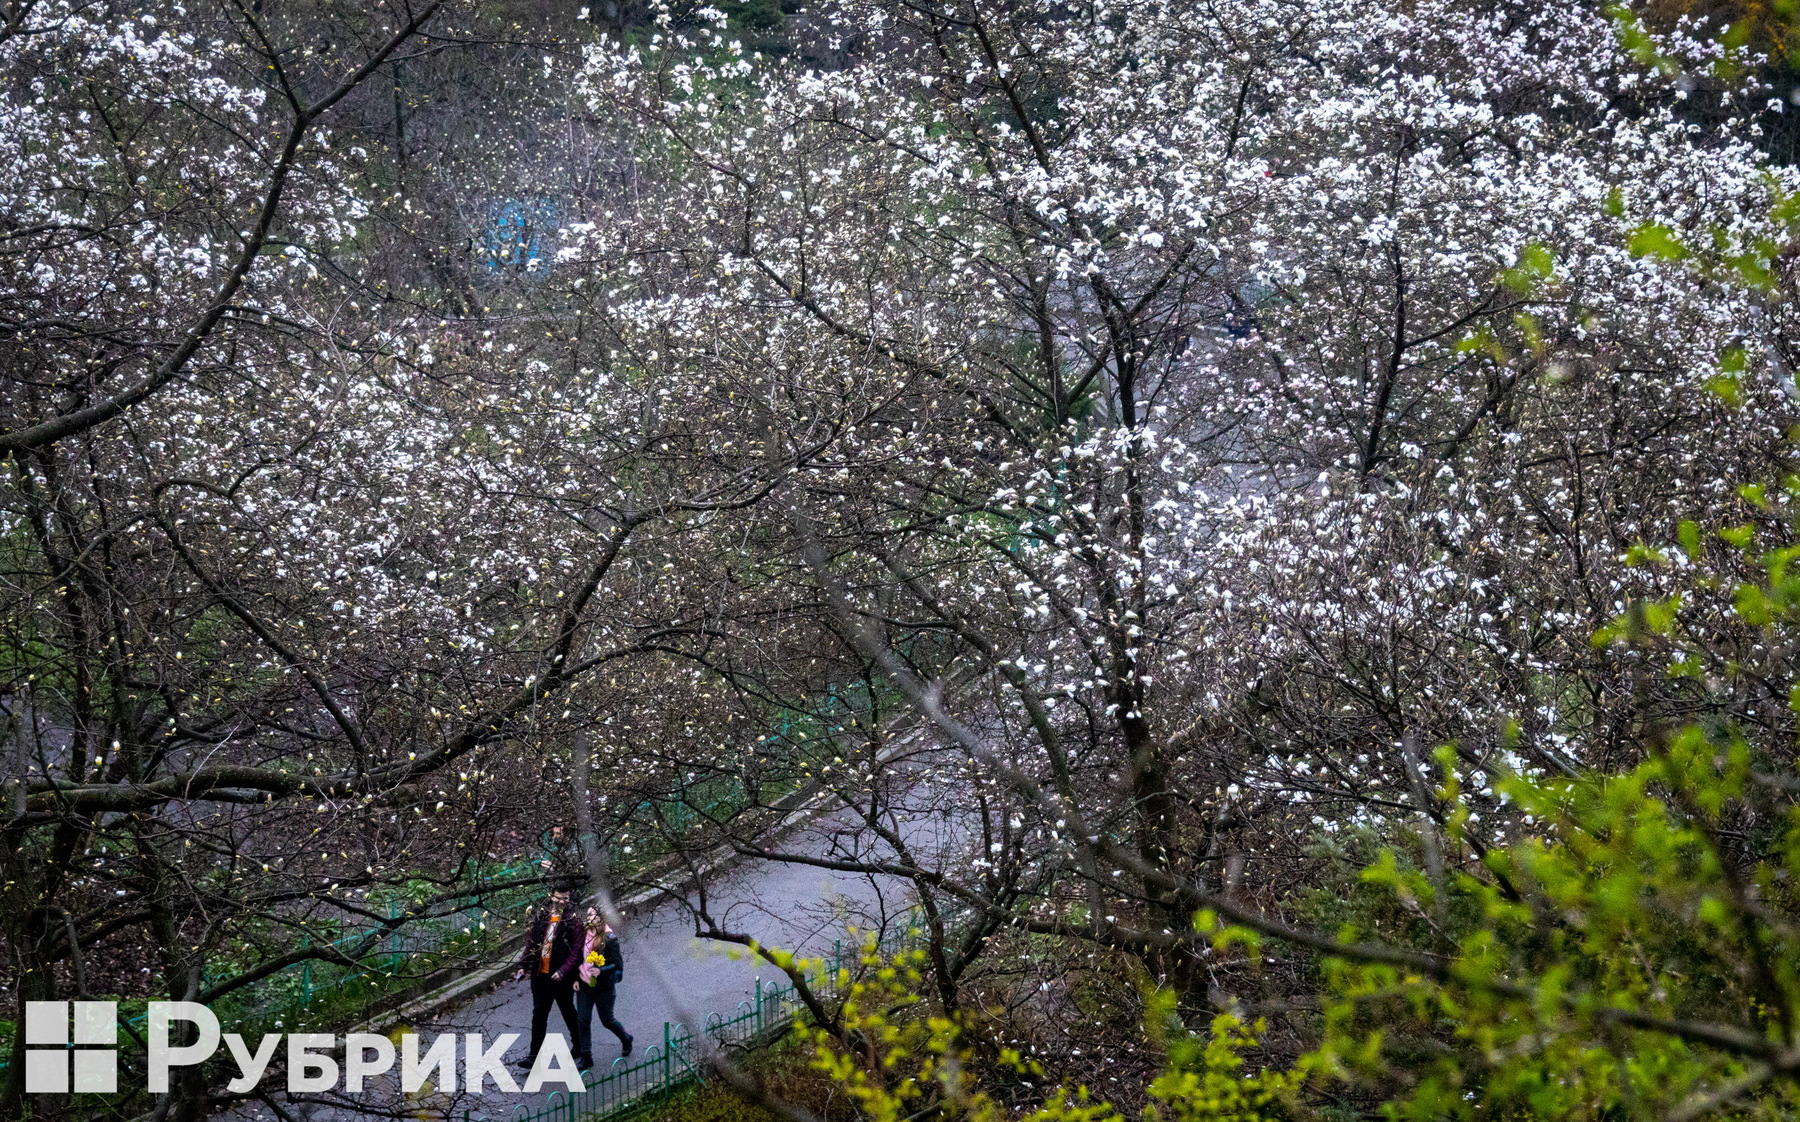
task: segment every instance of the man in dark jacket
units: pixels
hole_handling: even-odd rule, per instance
[[[573,999],[573,988],[585,953],[586,933],[582,920],[571,900],[568,885],[558,882],[545,901],[535,909],[530,920],[516,978],[530,980],[533,1008],[529,1050],[523,1066],[530,1068],[535,1062],[546,1033],[550,1007],[554,1003],[561,1012],[573,1043],[581,1039]]]
[[[584,1070],[592,1066],[592,1019],[597,1012],[600,1022],[620,1040],[623,1056],[631,1056],[633,1049],[633,1038],[614,1017],[617,982],[622,978],[622,956],[617,934],[601,917],[596,908],[589,907],[583,924],[587,932],[586,950],[575,993],[576,1017],[579,1024],[577,1067]]]
[[[556,877],[560,881],[573,881],[579,879],[582,869],[582,857],[575,833],[560,823],[552,826],[545,832],[541,840],[540,868],[546,876]]]

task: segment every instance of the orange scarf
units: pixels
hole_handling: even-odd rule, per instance
[[[554,911],[550,914],[540,954],[540,973],[551,973],[551,960],[554,937],[561,919],[561,913]]]

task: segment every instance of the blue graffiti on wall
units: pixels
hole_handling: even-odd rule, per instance
[[[558,209],[552,200],[545,198],[499,200],[491,206],[487,223],[480,240],[481,260],[487,273],[494,276],[540,275],[549,267],[554,249],[554,236],[560,225]]]

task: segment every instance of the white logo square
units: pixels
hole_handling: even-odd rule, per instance
[[[117,1052],[109,1050],[75,1050],[73,1054],[73,1083],[72,1090],[76,1093],[92,1093],[111,1094],[117,1092]]]
[[[69,1092],[69,1069],[68,1052],[63,1050],[40,1049],[25,1051],[26,1068],[25,1089],[28,1094],[63,1094]]]
[[[25,1028],[25,1044],[30,1045],[45,1045],[68,1044],[70,1040],[70,1003],[66,1001],[27,1001],[26,1005]]]
[[[73,1042],[78,1045],[90,1044],[116,1045],[118,1028],[117,1007],[116,1002],[94,1001],[77,1001],[73,1003],[74,1021]]]

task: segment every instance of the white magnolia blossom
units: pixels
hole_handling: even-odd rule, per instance
[[[1241,764],[1305,800],[1322,751],[1338,788],[1359,793],[1402,782],[1394,752],[1403,735],[1464,740],[1479,759],[1550,767],[1594,712],[1567,691],[1574,671],[1614,674],[1587,641],[1657,578],[1623,563],[1632,543],[1668,539],[1677,520],[1726,500],[1793,419],[1788,373],[1763,359],[1786,322],[1751,290],[1670,261],[1683,239],[1752,254],[1780,236],[1770,211],[1793,177],[1763,164],[1726,89],[1699,113],[1673,77],[1634,59],[1601,6],[1255,2],[1224,7],[1148,2],[944,10],[844,5],[833,30],[869,50],[848,68],[814,72],[747,59],[724,31],[666,32],[642,46],[593,47],[579,85],[593,107],[639,121],[653,196],[586,221],[564,253],[620,334],[619,364],[645,354],[768,411],[769,439],[789,452],[823,441],[795,483],[848,557],[883,551],[859,576],[911,605],[992,639],[988,657],[1025,692],[1077,701],[1128,744],[1147,735],[1179,773],[1195,729],[1265,747]],[[1670,40],[1662,48],[1694,72],[1718,58],[1716,46]],[[1522,722],[1525,756],[1503,755],[1501,727]],[[1062,709],[1065,734],[1094,727]]]
[[[22,437],[33,424],[120,399],[186,370],[204,380],[239,347],[260,348],[257,329],[278,328],[296,313],[284,285],[317,274],[314,256],[354,240],[368,204],[345,185],[350,176],[320,124],[300,121],[267,81],[267,61],[226,27],[193,18],[179,8],[118,10],[112,5],[51,0],[22,6],[0,39],[0,223],[0,351],[9,385],[6,441],[39,447],[54,436]],[[176,359],[181,369],[158,373],[190,335],[202,341],[197,353]]]

